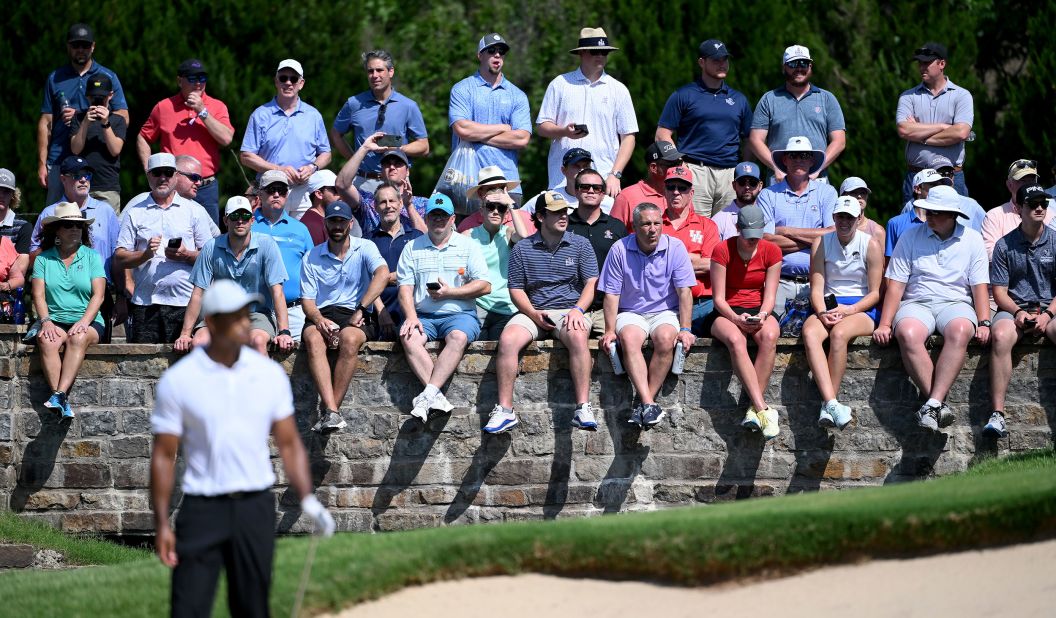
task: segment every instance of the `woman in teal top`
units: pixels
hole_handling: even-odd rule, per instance
[[[492,292],[477,299],[478,317],[482,323],[481,332],[478,340],[498,340],[502,330],[517,311],[510,298],[507,284],[509,253],[513,244],[531,234],[519,216],[512,216],[513,226],[503,224],[505,216],[514,203],[504,184],[486,187],[480,206],[482,221],[481,225],[461,232],[479,243],[488,266]]]
[[[42,324],[36,342],[41,355],[44,375],[54,392],[43,406],[61,412],[63,418],[73,418],[74,414],[69,404],[68,395],[84,358],[88,346],[99,342],[103,332],[103,322],[99,312],[103,302],[106,278],[103,265],[98,253],[91,248],[88,229],[94,219],[85,219],[75,203],[62,203],[43,221],[41,246],[42,252],[36,257],[33,270],[32,295],[35,311]]]

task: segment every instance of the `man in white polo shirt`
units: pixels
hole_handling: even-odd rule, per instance
[[[273,435],[291,487],[301,500],[301,510],[314,522],[317,532],[330,537],[336,528],[332,517],[312,493],[309,465],[294,419],[292,391],[284,368],[248,347],[251,328],[248,305],[261,302],[261,295],[248,293],[232,280],[217,280],[202,296],[202,313],[211,336],[207,347],[198,347],[163,374],[159,382],[151,423],[154,441],[151,463],[151,490],[156,526],[155,549],[162,563],[173,569],[171,592],[172,616],[210,615],[221,564],[226,569],[229,607],[233,615],[267,616],[274,547],[275,498],[270,490],[276,479],[271,462],[268,438]],[[184,493],[174,533],[169,516],[176,458],[181,445],[186,467],[181,486]]]

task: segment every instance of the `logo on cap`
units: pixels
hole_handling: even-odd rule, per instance
[[[497,34],[496,34],[492,36],[493,40],[501,40],[501,37]]]
[[[723,47],[723,43],[719,42],[720,43],[715,43],[714,46],[715,49],[719,49],[719,48]]]
[[[605,46],[606,44],[606,39],[602,38],[600,38],[599,40],[598,38],[597,45],[600,46]]]

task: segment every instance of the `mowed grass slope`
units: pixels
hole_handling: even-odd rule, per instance
[[[319,543],[304,608],[314,611],[335,609],[419,583],[472,576],[534,572],[573,576],[660,581],[685,585],[696,585],[770,572],[792,572],[817,565],[852,561],[860,558],[907,556],[1035,540],[1056,535],[1056,454],[1050,450],[982,464],[961,475],[894,486],[761,499],[735,503],[552,522],[454,527],[387,534],[343,534]],[[0,597],[8,615],[117,616],[157,615],[167,613],[168,571],[141,551],[123,549],[104,566],[61,572],[6,573],[0,576]],[[308,538],[284,538],[278,542],[271,608],[276,615],[289,615],[309,545]],[[17,540],[18,527],[0,519],[0,537]],[[217,615],[226,615],[220,590]]]

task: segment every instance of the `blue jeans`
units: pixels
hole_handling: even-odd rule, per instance
[[[698,333],[702,332],[702,327],[705,319],[714,309],[713,298],[711,296],[694,299],[691,324],[693,333]]]
[[[419,319],[428,341],[443,340],[452,330],[458,330],[465,333],[470,343],[476,340],[480,333],[481,325],[475,309],[474,310],[443,314],[419,314]]]
[[[917,172],[907,171],[904,180],[902,189],[903,197],[902,203],[904,204],[914,198],[913,189],[913,179]],[[967,197],[969,196],[968,190],[964,178],[963,170],[954,173],[953,182],[953,186],[956,192],[960,195]]]
[[[220,225],[219,206],[219,181],[218,179],[208,185],[200,187],[197,193],[196,200],[206,211],[212,219],[218,226]]]

